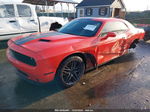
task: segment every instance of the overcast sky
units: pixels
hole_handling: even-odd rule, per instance
[[[126,6],[128,11],[137,11],[148,10],[146,9],[150,10],[150,0],[123,0]],[[22,0],[5,0],[5,1],[9,2],[10,1],[18,2],[22,2]],[[80,2],[83,0],[75,0],[74,1]],[[4,0],[1,0],[0,1],[4,2]]]

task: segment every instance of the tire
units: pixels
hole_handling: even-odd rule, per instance
[[[137,45],[139,42],[139,40],[133,40],[135,41],[131,44],[129,49],[133,49],[137,47]]]
[[[63,61],[58,69],[57,74],[59,80],[63,86],[67,88],[71,87],[77,83],[80,79],[84,73],[85,69],[85,64],[82,58],[78,56],[74,56],[70,57]]]
[[[144,40],[145,42],[149,40],[150,40],[150,36],[147,36],[147,34],[144,38]]]

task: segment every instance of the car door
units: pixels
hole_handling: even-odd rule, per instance
[[[119,56],[124,53],[124,48],[126,36],[126,33],[125,33],[128,28],[129,27],[122,25],[124,26],[120,26],[123,24],[119,22],[108,22],[107,24],[106,22],[101,32],[99,39],[98,45],[98,49],[97,56],[98,64],[101,64],[109,61]],[[109,33],[112,32],[116,34],[116,36],[114,37],[110,37],[104,38],[106,37],[108,33]]]
[[[38,26],[38,21],[34,8],[32,9],[33,8],[29,5],[23,4],[18,4],[16,5],[18,13],[18,19],[17,17],[20,26],[21,28],[21,32],[24,33],[31,33],[38,32],[39,27]]]
[[[20,27],[16,18],[16,13],[15,13],[16,11],[14,5],[15,4],[1,4],[0,7],[0,40],[5,40],[9,39],[18,35],[20,35]]]

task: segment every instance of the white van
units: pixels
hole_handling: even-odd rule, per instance
[[[35,9],[35,6],[24,3],[0,3],[0,40],[6,40],[23,34],[28,33],[32,33],[37,32],[41,30],[42,32],[49,31],[49,28],[52,23],[57,22],[61,23],[63,25],[67,23],[68,22],[68,18],[67,20],[63,18],[53,17],[41,17],[38,19]]]

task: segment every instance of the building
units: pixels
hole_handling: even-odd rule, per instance
[[[124,3],[123,4],[122,0],[83,0],[81,3],[76,6],[77,12],[77,17],[112,17],[125,18],[126,10]]]
[[[34,5],[38,6],[36,5],[42,6],[42,8],[38,9],[35,10],[38,12],[40,12],[47,13],[47,16],[49,16],[48,12],[49,13],[50,11],[50,13],[52,12],[54,17],[56,17],[56,12],[57,14],[58,10],[56,6],[58,3],[60,6],[61,17],[65,17],[63,13],[66,12],[68,13],[67,17],[70,18],[70,11],[71,13],[70,9],[70,5],[72,5],[73,9],[73,16],[75,19],[76,15],[76,5],[79,3],[74,1],[74,0],[23,0],[23,3],[28,3]],[[68,6],[64,7],[64,5],[62,4],[66,4]],[[51,10],[50,8],[49,10],[50,6],[54,9]],[[65,10],[63,9],[65,8]]]

